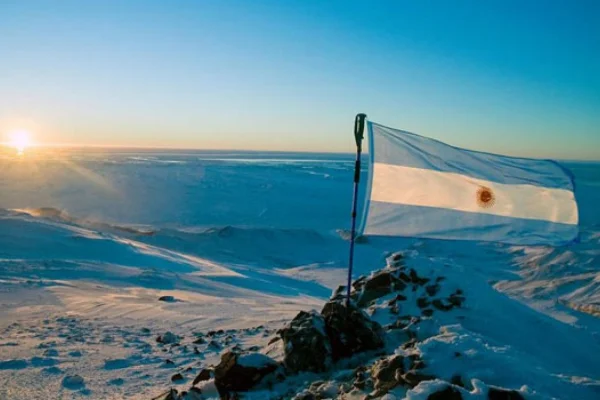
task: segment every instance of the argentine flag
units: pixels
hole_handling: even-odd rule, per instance
[[[520,245],[562,245],[578,238],[578,210],[574,192],[574,181],[570,172],[554,161],[517,158],[460,149],[429,138],[368,122],[369,148],[369,174],[367,194],[359,234],[381,236],[396,236],[462,240],[494,241]]]

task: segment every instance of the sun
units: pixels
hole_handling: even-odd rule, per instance
[[[9,140],[8,145],[16,149],[19,154],[23,154],[26,149],[32,145],[31,135],[28,131],[22,130],[17,130],[9,133],[8,136]]]

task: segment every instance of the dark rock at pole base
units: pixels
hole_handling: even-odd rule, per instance
[[[331,301],[326,303],[321,313],[324,319],[326,332],[331,344],[331,354],[334,361],[351,356],[357,353],[378,349],[383,347],[384,343],[383,339],[384,335],[383,329],[377,322],[373,321],[360,309],[351,303],[347,306],[342,301]]]
[[[515,390],[509,390],[501,388],[493,387],[489,387],[488,392],[488,400],[525,400],[523,396],[519,392]]]
[[[330,368],[332,349],[325,328],[325,322],[323,317],[314,311],[308,312],[301,311],[290,323],[290,324],[278,332],[284,342],[284,365],[290,372],[294,373],[302,371],[318,372],[322,372]]]
[[[275,371],[279,367],[276,362],[261,354],[255,353],[248,355],[242,355],[229,351],[221,355],[221,360],[214,370],[215,384],[221,396],[228,396],[229,392],[247,391],[256,385],[267,375]],[[250,362],[244,362],[244,357],[253,356],[260,362],[255,362],[253,358]]]
[[[449,385],[443,389],[436,392],[430,394],[427,398],[427,400],[462,400],[462,396],[460,391],[454,387]]]

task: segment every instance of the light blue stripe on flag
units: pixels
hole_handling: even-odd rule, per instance
[[[575,199],[573,178],[570,172],[554,161],[510,157],[461,149],[421,136],[368,122],[369,146],[369,178],[364,212],[359,232],[365,235],[419,237],[458,240],[481,240],[527,245],[558,245],[573,241],[578,235],[578,213]]]

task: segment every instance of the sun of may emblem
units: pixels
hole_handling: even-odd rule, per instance
[[[477,194],[477,202],[480,207],[484,208],[488,208],[492,207],[495,203],[495,196],[493,192],[490,188],[482,186],[478,189]]]

